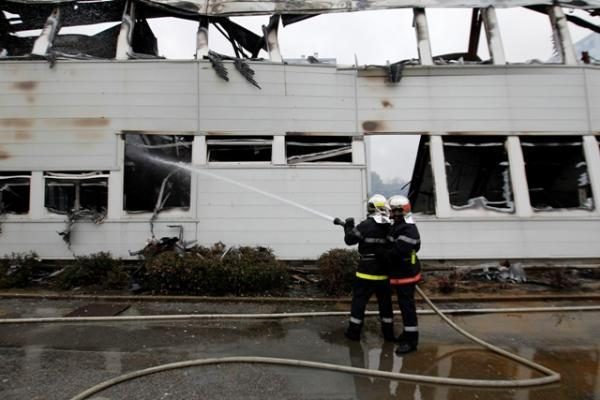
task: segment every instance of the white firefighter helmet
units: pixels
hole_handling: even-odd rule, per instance
[[[411,207],[409,199],[407,197],[400,195],[396,195],[391,197],[388,201],[388,206],[391,211],[401,211],[405,215],[411,212]]]
[[[386,198],[380,194],[375,194],[368,199],[367,206],[367,211],[369,214],[374,213],[380,213],[387,214],[388,211]]]
[[[369,198],[367,205],[367,210],[368,216],[374,219],[377,223],[382,224],[387,224],[392,223],[388,216],[389,212],[386,199],[383,195],[376,194]]]
[[[391,197],[388,201],[388,206],[392,214],[392,219],[394,214],[400,213],[404,218],[405,222],[410,223],[414,223],[412,216],[410,200],[406,197],[401,195],[396,195]]]

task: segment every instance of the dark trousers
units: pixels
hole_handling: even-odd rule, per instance
[[[393,285],[396,291],[399,307],[402,315],[403,325],[405,327],[417,327],[418,325],[416,309],[415,294],[415,284],[408,284],[404,285]]]
[[[358,320],[363,321],[367,304],[371,296],[375,294],[378,302],[380,318],[384,318],[389,319],[393,318],[393,313],[391,295],[391,288],[388,280],[368,280],[355,277],[353,284],[353,295],[351,309],[351,318]]]

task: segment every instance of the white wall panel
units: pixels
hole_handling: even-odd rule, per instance
[[[323,252],[336,247],[344,247],[342,230],[331,221],[289,204],[217,179],[200,176],[198,180],[198,241],[205,245],[221,241],[228,244],[262,245],[272,247],[278,256],[285,258],[316,258]],[[351,216],[359,220],[363,215],[363,197],[362,168],[328,168],[226,169],[211,168],[210,172],[257,188],[311,208],[326,215],[345,218]]]
[[[199,104],[200,130],[208,132],[256,132],[266,134],[280,133],[288,131],[301,132],[355,132],[354,74],[339,72],[334,68],[325,66],[317,66],[313,68],[282,66],[268,64],[250,63],[251,67],[256,70],[255,79],[262,89],[255,88],[233,69],[229,74],[230,82],[214,81],[214,71],[201,68],[199,72]]]
[[[591,131],[596,133],[600,132],[600,69],[596,68],[589,68],[585,70],[587,99],[589,103],[588,116],[590,120],[591,127]]]
[[[228,61],[229,82],[220,79],[207,61],[128,60],[123,62],[105,61],[60,61],[51,69],[46,62],[0,62],[0,170],[88,170],[120,168],[117,134],[124,130],[179,132],[202,134],[279,134],[290,132],[349,134],[383,132],[474,132],[572,134],[600,132],[600,70],[594,67],[538,66],[408,66],[399,84],[387,84],[382,73],[346,71],[323,65],[291,65],[251,62],[260,90],[252,85]],[[195,178],[192,211],[180,216],[161,214],[156,225],[156,236],[177,236],[177,230],[166,225],[184,224],[186,240],[198,239],[200,244],[210,245],[220,240],[229,245],[261,245],[272,247],[280,258],[314,258],[331,248],[344,247],[342,230],[321,217],[228,183],[199,175]],[[537,215],[533,218],[497,218],[493,220],[451,218],[418,220],[423,237],[422,257],[433,259],[558,257],[563,258],[600,257],[598,216]],[[356,166],[303,166],[283,167],[266,164],[229,165],[209,164],[210,171],[289,199],[333,217],[363,217],[365,194],[364,169]],[[129,250],[139,250],[149,236],[149,214],[123,217],[100,224],[76,223],[73,235],[73,251],[80,255],[105,250],[126,258]],[[35,250],[43,257],[66,258],[73,256],[56,232],[65,228],[61,217],[33,221],[28,217],[9,216],[2,224],[0,253]],[[566,238],[554,232],[569,232]]]
[[[149,224],[147,221],[141,222],[106,222],[102,224],[96,224],[89,222],[77,222],[73,227],[71,235],[71,251],[57,232],[65,230],[66,222],[57,222],[46,221],[29,223],[4,222],[2,226],[3,230],[0,242],[0,256],[12,252],[23,252],[34,251],[42,258],[72,258],[74,254],[79,256],[104,251],[110,251],[113,256],[125,258],[136,258],[129,255],[129,251],[138,251],[146,245],[146,240],[151,237]],[[184,240],[195,240],[195,228],[196,224],[174,219],[155,223],[155,235],[159,238],[165,236],[177,236],[179,231],[166,225],[184,225]]]
[[[600,248],[597,244],[600,237],[600,221],[597,217],[583,218],[551,218],[544,220],[526,218],[501,221],[471,220],[442,220],[422,217],[415,218],[421,234],[422,244],[420,256],[425,259],[510,259],[533,258],[600,258]]]
[[[455,66],[411,70],[407,67],[404,78],[397,84],[386,83],[384,76],[361,76],[357,78],[358,129],[367,132],[425,132],[432,131],[453,132],[506,132],[587,132],[591,128],[588,113],[599,114],[598,105],[589,101],[586,92],[592,93],[592,81],[586,84],[585,69],[550,66],[539,66],[535,68],[511,67],[489,67],[485,70],[480,67],[474,68]]]

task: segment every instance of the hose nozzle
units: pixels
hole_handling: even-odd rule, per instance
[[[336,225],[344,226],[345,224],[345,222],[340,218],[336,217],[333,221],[333,224]]]

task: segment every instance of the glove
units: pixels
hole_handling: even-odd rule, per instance
[[[354,218],[350,217],[348,219],[347,217],[344,223],[344,228],[349,230],[354,228],[355,226],[355,222]]]

